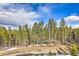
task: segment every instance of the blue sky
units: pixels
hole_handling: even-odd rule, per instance
[[[43,20],[45,24],[48,22],[49,18],[53,18],[54,19],[59,23],[62,18],[64,18],[67,24],[72,26],[73,27],[79,27],[79,4],[77,3],[38,3],[40,4],[36,3],[38,4],[35,3],[31,4],[33,3],[28,4],[24,3],[26,4],[22,3],[22,4],[19,3],[15,4],[11,4],[5,3],[7,4],[0,4],[0,23],[1,25],[12,26],[17,27],[15,26],[27,24],[30,26],[31,26],[35,23],[33,22],[38,22],[42,20]]]

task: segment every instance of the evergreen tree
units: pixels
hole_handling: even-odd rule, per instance
[[[65,29],[64,29],[66,24],[64,20],[65,19],[61,19],[59,29],[60,27],[60,33],[61,37],[60,35],[61,43],[65,42],[64,41],[64,39]]]

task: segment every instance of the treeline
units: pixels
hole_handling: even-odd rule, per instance
[[[27,25],[27,24],[24,26],[19,26],[18,29],[14,29],[14,30],[9,27],[8,30],[3,26],[0,26],[0,47],[6,47],[21,46],[25,46],[25,47],[31,44],[50,44],[54,43],[55,44],[59,43],[62,44],[69,43],[73,43],[74,42],[79,43],[79,29],[77,28],[78,29],[74,29],[70,26],[69,28],[65,22],[65,20],[63,19],[60,21],[59,26],[58,26],[56,21],[53,19],[49,19],[48,23],[45,25],[43,21],[38,22],[40,23],[35,22],[32,28],[29,28]]]

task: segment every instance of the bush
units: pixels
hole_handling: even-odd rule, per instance
[[[49,52],[49,56],[53,55],[52,54],[50,50]]]
[[[78,50],[77,44],[75,43],[72,44],[71,53],[72,56],[77,56]]]

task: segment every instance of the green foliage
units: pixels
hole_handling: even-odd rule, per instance
[[[63,18],[62,20],[61,20],[59,24],[59,27],[56,26],[58,26],[56,21],[53,19],[49,19],[48,23],[46,24],[45,25],[43,21],[37,22],[39,23],[35,22],[32,27],[33,28],[29,28],[27,24],[26,24],[23,26],[19,25],[18,28],[19,29],[11,29],[11,28],[10,26],[7,30],[5,27],[1,26],[0,27],[0,38],[1,36],[0,41],[0,47],[1,45],[4,46],[12,46],[14,44],[12,43],[13,41],[15,46],[26,46],[30,44],[45,44],[50,43],[48,44],[56,42],[55,43],[57,42],[60,43],[67,43],[65,42],[71,43],[75,41],[77,43],[79,43],[79,39],[78,41],[79,37],[79,29],[73,29],[70,25],[70,27],[67,26]]]
[[[71,53],[72,56],[77,56],[78,50],[77,44],[75,43],[72,44]]]
[[[52,54],[50,50],[49,52],[49,56],[52,56]]]

